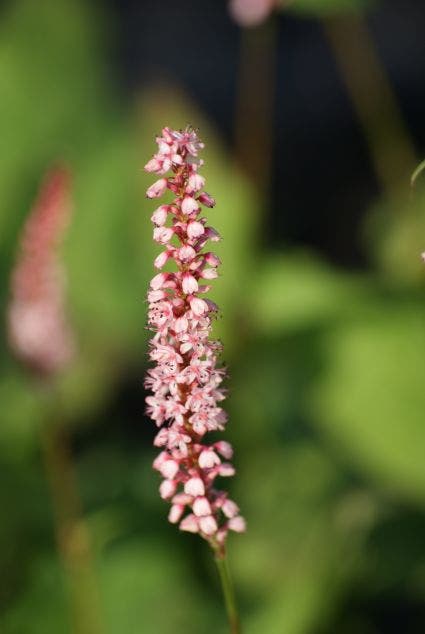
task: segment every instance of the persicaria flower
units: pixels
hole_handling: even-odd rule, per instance
[[[231,476],[236,472],[228,461],[233,453],[231,445],[223,440],[209,445],[204,436],[209,432],[224,429],[228,417],[219,404],[226,396],[221,384],[225,376],[225,370],[217,365],[221,344],[211,338],[212,319],[218,308],[211,300],[199,296],[210,289],[200,281],[216,279],[220,260],[214,253],[204,250],[208,240],[217,241],[221,238],[217,231],[206,224],[207,220],[200,216],[202,207],[213,208],[215,199],[204,191],[205,179],[198,172],[203,162],[197,155],[204,146],[191,126],[179,132],[166,127],[157,139],[158,151],[146,165],[145,170],[163,176],[147,189],[148,198],[157,198],[169,190],[175,196],[169,204],[160,205],[152,214],[154,240],[167,248],[155,258],[154,266],[159,270],[170,260],[174,261],[175,271],[157,273],[151,281],[148,293],[148,327],[154,333],[150,343],[150,359],[156,364],[148,370],[145,386],[154,393],[146,398],[148,414],[160,429],[153,443],[162,450],[152,465],[164,478],[160,487],[161,497],[172,502],[168,521],[179,524],[180,529],[199,534],[216,550],[223,553],[228,530],[245,531],[245,521],[239,514],[239,508],[226,492],[216,488],[216,478]]]
[[[70,202],[70,175],[65,168],[57,168],[50,171],[42,184],[38,198],[24,226],[20,251],[12,274],[11,297],[8,314],[8,327],[10,344],[17,356],[25,362],[31,369],[44,376],[51,376],[65,367],[73,357],[74,349],[73,334],[66,319],[65,302],[65,279],[58,252],[61,241],[67,227],[71,209]]]

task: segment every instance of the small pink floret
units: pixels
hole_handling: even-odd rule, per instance
[[[241,516],[237,516],[230,519],[228,523],[228,527],[232,530],[236,532],[244,532],[246,529],[246,524],[245,520]]]
[[[154,198],[159,197],[164,193],[167,188],[167,184],[168,182],[166,178],[161,178],[151,185],[148,189],[145,195],[149,198]]]
[[[203,300],[195,297],[190,299],[190,306],[193,313],[198,316],[201,316],[208,311],[208,307],[207,303]]]
[[[189,215],[193,212],[197,211],[199,209],[199,205],[195,199],[193,197],[189,196],[185,196],[181,204],[181,208],[183,213],[187,215]]]
[[[199,466],[202,468],[211,468],[220,463],[220,459],[217,455],[213,450],[208,449],[201,452],[198,459]]]
[[[229,518],[234,518],[239,512],[239,508],[236,503],[229,499],[226,499],[222,506],[222,510],[225,515]]]
[[[177,523],[180,519],[184,511],[184,505],[174,504],[173,504],[170,509],[169,513],[168,518],[171,523]]]
[[[211,507],[206,497],[199,497],[195,499],[192,507],[195,515],[200,517],[203,516],[211,515]]]
[[[161,484],[160,487],[160,494],[163,499],[167,499],[173,496],[176,490],[177,485],[174,481],[165,479]]]
[[[184,488],[184,492],[195,497],[205,495],[205,487],[203,482],[201,478],[197,477],[192,477],[185,483]]]
[[[216,532],[218,528],[215,518],[211,515],[203,517],[199,517],[199,526],[203,533],[207,535],[212,535]]]
[[[187,233],[189,237],[189,238],[193,239],[198,237],[202,235],[205,231],[205,229],[202,223],[197,221],[193,221],[188,224],[187,229]]]
[[[197,292],[198,290],[198,283],[195,277],[193,276],[189,273],[185,273],[183,276],[182,283],[182,288],[183,292],[187,294],[191,294]]]
[[[160,207],[156,209],[151,218],[152,222],[157,225],[160,226],[164,225],[167,219],[168,215],[168,206],[164,205],[161,205]]]
[[[198,519],[195,515],[191,514],[187,516],[181,521],[179,526],[181,530],[182,530],[190,532],[195,533],[199,532],[199,526]]]

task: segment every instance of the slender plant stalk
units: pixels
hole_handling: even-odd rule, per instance
[[[334,54],[335,58],[368,144],[376,175],[384,191],[391,197],[397,196],[401,182],[402,188],[410,176],[418,161],[409,133],[402,116],[396,95],[382,63],[365,19],[360,14],[322,19],[322,24],[325,34]]]
[[[226,555],[215,554],[215,560],[219,574],[230,628],[231,634],[241,634],[241,629],[240,622],[233,584],[230,573],[228,561]]]
[[[73,630],[76,634],[102,634],[104,630],[101,620],[100,601],[94,567],[89,530],[84,518],[74,465],[66,432],[60,422],[60,404],[53,389],[50,394],[52,402],[51,411],[51,418],[40,430],[41,453],[50,493],[53,510],[54,528],[58,551],[68,590]]]

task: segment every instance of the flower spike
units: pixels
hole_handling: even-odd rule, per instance
[[[220,236],[200,214],[203,207],[213,208],[216,200],[204,191],[205,179],[197,172],[202,163],[198,156],[204,145],[191,127],[178,131],[166,127],[157,139],[158,151],[146,165],[144,170],[161,176],[147,191],[147,198],[158,198],[168,190],[175,194],[171,203],[160,205],[152,215],[154,240],[166,248],[155,258],[155,268],[160,269],[170,260],[174,261],[176,271],[157,273],[151,281],[148,296],[149,306],[148,327],[154,333],[150,343],[150,359],[156,364],[148,370],[145,386],[154,393],[146,398],[147,413],[160,429],[153,443],[162,449],[152,465],[164,478],[160,487],[160,496],[171,503],[169,522],[178,523],[181,530],[197,533],[208,541],[217,552],[223,553],[228,531],[244,532],[245,523],[235,502],[229,499],[227,492],[216,489],[215,478],[233,475],[235,470],[227,461],[234,453],[229,443],[222,440],[209,445],[204,437],[210,432],[224,429],[228,417],[220,405],[226,394],[221,385],[226,372],[216,364],[222,344],[211,339],[212,318],[218,309],[213,302],[200,296],[210,288],[201,281],[217,278],[218,256],[204,249],[208,241],[218,241]]]

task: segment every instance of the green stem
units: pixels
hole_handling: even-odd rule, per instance
[[[231,634],[241,634],[241,630],[240,623],[233,585],[230,574],[228,562],[225,555],[216,554],[215,559],[219,573],[228,618],[230,627]]]

